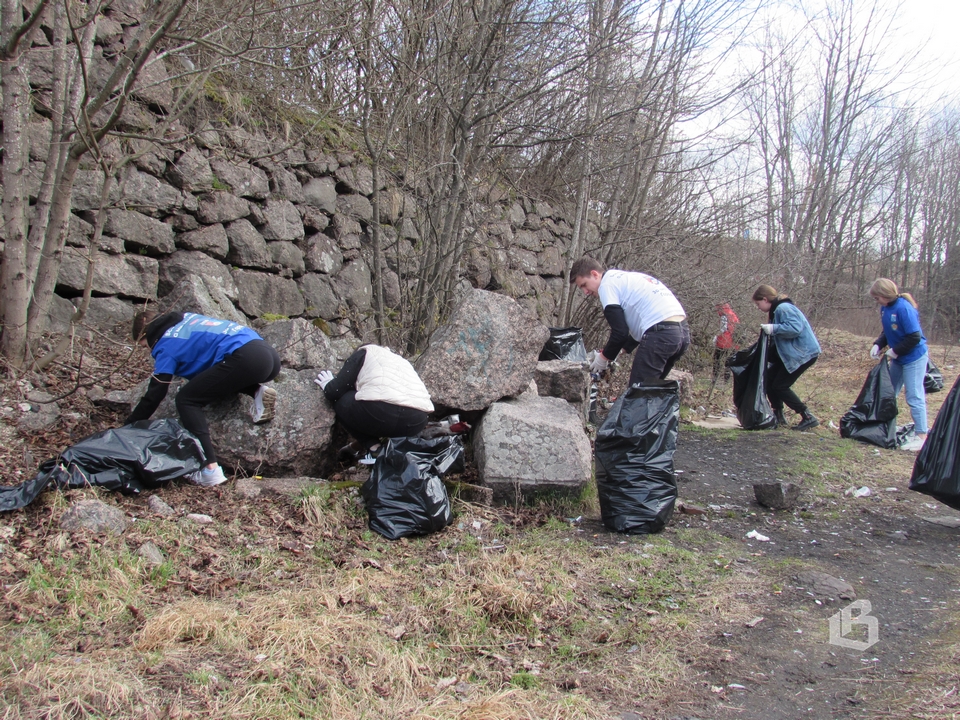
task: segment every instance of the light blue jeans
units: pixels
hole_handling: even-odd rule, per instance
[[[895,395],[899,395],[900,388],[905,388],[906,401],[910,409],[915,427],[913,431],[917,434],[926,434],[928,430],[925,394],[923,383],[927,366],[928,354],[924,353],[921,357],[907,364],[902,364],[895,359],[889,363],[890,375]]]

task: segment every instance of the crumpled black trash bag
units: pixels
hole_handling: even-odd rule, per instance
[[[440,476],[449,471],[460,472],[464,468],[462,439],[458,436],[444,436],[436,438],[390,438],[378,454],[370,477],[361,488],[369,518],[370,529],[392,540],[408,536],[429,534],[441,530],[452,521],[452,510],[448,494]]]
[[[924,390],[926,394],[938,392],[943,389],[944,383],[943,377],[941,372],[928,358],[927,366],[924,378]]]
[[[733,377],[733,400],[741,427],[747,430],[769,429],[775,427],[776,420],[765,391],[765,380],[764,376],[767,363],[768,339],[762,332],[757,342],[745,349],[740,350],[727,359],[725,365],[731,370]]]
[[[890,376],[888,360],[885,356],[870,371],[855,402],[840,420],[840,437],[852,439],[890,449],[894,449],[904,440],[898,436],[896,421],[898,411],[897,400]]]
[[[91,486],[132,494],[157,487],[171,480],[200,469],[203,465],[204,455],[198,439],[183,428],[174,418],[141,421],[115,429],[109,429],[90,436],[65,450],[60,456],[44,461],[34,478],[17,486],[0,487],[0,513],[28,506],[49,484],[61,490]]]
[[[384,449],[390,447],[394,450],[412,456],[422,471],[431,470],[441,477],[448,473],[462,473],[465,468],[465,453],[461,435],[445,435],[432,438],[414,437],[399,437],[390,439]]]
[[[917,455],[909,485],[910,489],[933,497],[949,507],[960,510],[960,388],[959,377],[945,399],[929,432],[923,446]]]
[[[602,522],[608,528],[617,532],[632,534],[656,533],[663,529],[672,516],[678,494],[673,462],[679,422],[679,384],[675,381],[655,381],[635,384],[616,401],[597,433],[595,444],[595,468]]]
[[[538,361],[565,360],[577,362],[587,362],[587,353],[583,339],[582,329],[578,327],[554,328],[549,328],[550,336],[540,353]]]

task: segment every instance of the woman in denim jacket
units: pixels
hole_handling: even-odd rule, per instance
[[[928,353],[927,344],[920,325],[917,303],[909,293],[900,293],[895,283],[891,279],[881,278],[874,282],[869,291],[870,296],[879,304],[883,330],[871,349],[871,357],[879,360],[882,350],[889,345],[885,354],[890,358],[889,368],[895,394],[904,386],[906,398],[914,423],[914,436],[899,446],[902,450],[917,451],[923,447],[927,432],[927,413],[923,382],[927,367]]]
[[[787,426],[784,414],[784,404],[800,415],[800,422],[792,428],[798,430],[811,429],[819,425],[818,419],[808,410],[807,406],[793,391],[792,386],[805,371],[813,365],[821,352],[821,348],[807,319],[786,295],[780,294],[770,285],[760,285],[751,297],[760,311],[767,312],[769,322],[761,325],[761,330],[773,339],[768,367],[764,376],[767,395],[779,426]]]

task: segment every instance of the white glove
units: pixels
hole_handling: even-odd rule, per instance
[[[328,370],[322,370],[318,375],[314,382],[324,389],[329,382],[334,379],[334,374]]]
[[[893,359],[895,359],[899,356],[894,352],[893,348],[889,348],[885,353],[888,358]]]
[[[609,366],[609,361],[603,356],[602,352],[597,351],[594,356],[590,369],[591,373],[601,373]]]
[[[878,344],[874,344],[871,348],[870,353],[870,357],[875,360],[880,359],[881,355],[881,350]]]
[[[761,331],[768,335],[772,335],[773,333],[774,324],[761,324]]]

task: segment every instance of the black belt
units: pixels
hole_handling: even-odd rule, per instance
[[[686,320],[682,321],[665,321],[657,323],[649,327],[645,332],[664,330],[669,329],[675,327],[681,326],[687,322]]]

